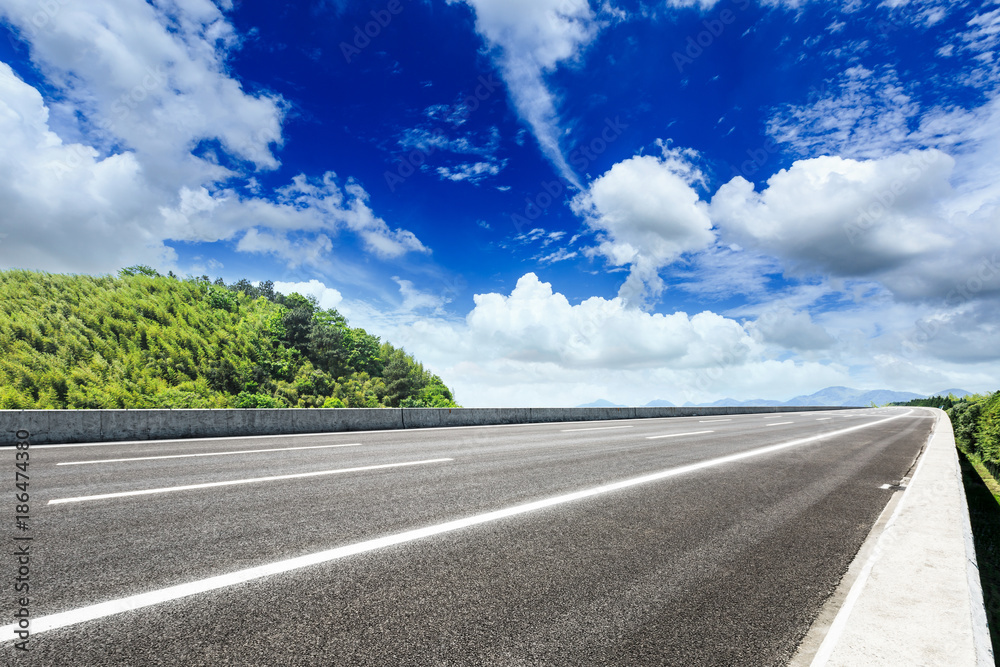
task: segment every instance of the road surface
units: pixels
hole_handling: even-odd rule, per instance
[[[0,663],[30,665],[197,664],[212,665],[775,665],[786,664],[902,479],[911,469],[934,424],[929,411],[892,409],[591,422],[177,441],[31,447],[31,536],[31,632],[27,653],[15,649],[10,625],[3,629]],[[14,578],[16,558],[6,558],[4,579]]]

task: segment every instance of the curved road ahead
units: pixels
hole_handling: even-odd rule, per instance
[[[10,625],[0,630],[0,661],[6,664],[89,665],[133,664],[280,665],[779,665],[787,662],[894,492],[886,487],[906,477],[934,425],[930,411],[892,409],[546,424],[291,436],[32,447],[31,610],[33,622],[28,655],[13,648]]]

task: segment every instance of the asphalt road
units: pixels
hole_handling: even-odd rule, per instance
[[[34,623],[26,654],[7,642],[0,647],[0,663],[21,665],[779,665],[788,661],[894,491],[881,488],[906,476],[934,425],[929,411],[886,409],[485,427],[186,441],[31,447],[31,612]],[[87,619],[81,608],[149,593],[143,606],[119,613],[101,607]],[[0,559],[3,580],[14,578],[15,558]],[[56,613],[66,626],[38,631]],[[193,583],[197,592],[183,596],[169,588]],[[204,580],[260,567],[242,578]],[[403,533],[392,545],[370,541]],[[361,543],[355,554],[338,548]],[[287,561],[316,554],[314,562]]]

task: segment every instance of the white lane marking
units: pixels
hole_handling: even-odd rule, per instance
[[[218,452],[155,456],[111,459],[68,462],[61,462],[56,464],[57,466],[123,462],[181,458],[196,457],[219,456],[273,452],[336,448],[361,446],[361,443],[351,443],[347,444],[339,444],[283,448],[274,448],[225,452]]]
[[[281,480],[322,476],[362,471],[374,470],[452,461],[451,457],[436,459],[338,469],[246,479],[150,489],[57,499],[49,500],[48,505],[88,501],[103,499],[166,493],[179,491],[265,482]]]
[[[771,427],[769,426],[783,425],[792,424],[796,422],[789,421],[787,422],[781,422],[771,423],[764,426],[766,426]]]
[[[722,422],[726,422],[733,421],[730,419],[717,419],[713,420],[699,420],[699,423],[709,423]]]
[[[769,416],[764,416],[763,419],[768,419],[781,418],[785,416],[786,415],[771,415]]]
[[[672,434],[652,436],[647,436],[646,439],[656,439],[678,437],[682,436],[703,434],[714,433],[714,431],[708,430],[703,431]]]
[[[342,431],[342,432],[297,433],[262,435],[232,436],[205,437],[199,438],[155,439],[102,442],[31,445],[31,449],[50,448],[63,448],[107,446],[141,445],[145,446],[180,443],[187,444],[218,441],[266,439],[309,437],[340,436],[357,437],[357,432]],[[367,431],[364,433],[372,433],[380,431]]]
[[[817,421],[827,420],[831,420],[833,418],[829,417],[825,417],[823,418],[818,418]]]
[[[277,574],[288,572],[354,555],[535,511],[683,474],[758,456],[828,438],[891,421],[899,417],[888,418],[827,433],[729,455],[622,481],[490,512],[327,550],[175,586],[32,619],[31,632],[35,634],[146,607]],[[0,642],[13,641],[18,627],[15,623],[0,627]]]
[[[586,431],[603,430],[620,429],[633,428],[632,424],[625,426],[598,427],[596,427],[573,429],[562,429],[561,432],[575,432]]]

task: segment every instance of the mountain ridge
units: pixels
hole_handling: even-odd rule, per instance
[[[684,403],[683,407],[867,407],[872,404],[883,405],[893,402],[905,402],[910,400],[935,396],[946,396],[951,394],[959,398],[970,394],[970,392],[955,388],[928,395],[884,389],[863,390],[840,386],[830,386],[808,395],[800,395],[786,401],[759,398],[740,401],[730,397],[707,403]],[[576,407],[626,407],[603,399],[599,399],[589,404],[580,405]],[[660,399],[646,403],[646,407],[657,405],[670,405],[668,401]]]

